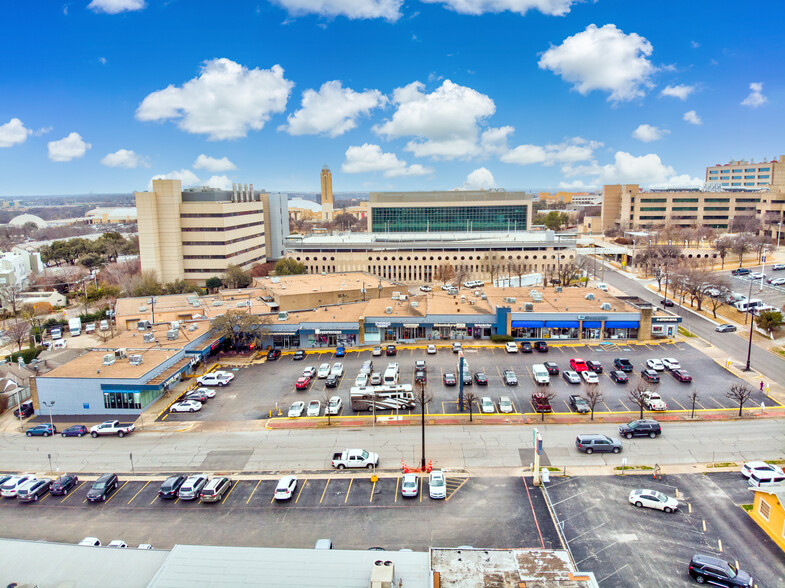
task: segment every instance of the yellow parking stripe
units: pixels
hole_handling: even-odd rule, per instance
[[[87,482],[82,482],[77,488],[73,489],[70,493],[65,496],[64,496],[62,500],[60,500],[60,504],[64,502],[78,490],[83,487],[86,483]]]
[[[322,494],[319,503],[321,504],[325,495],[327,488],[330,482],[330,479],[328,478],[326,483]]]
[[[157,493],[156,495],[150,503],[151,506],[159,497]]]
[[[394,502],[397,502],[398,493],[398,489],[400,481],[400,478],[397,477],[396,480],[396,485],[394,497]]]
[[[372,504],[375,488],[375,487],[377,483],[378,482],[374,481],[373,484],[370,496],[370,498],[369,502],[371,502]]]
[[[39,503],[46,499],[50,494],[47,491],[47,494],[46,494],[38,500]]]
[[[249,504],[250,501],[261,482],[261,480],[260,479],[257,483],[257,485],[255,486],[246,502],[246,504]]]
[[[345,499],[345,503],[347,503],[351,487],[352,487],[353,479],[353,477],[350,481],[349,487],[348,487]]]
[[[127,480],[120,488],[116,489],[112,495],[104,502],[106,503],[110,502],[114,497],[118,495],[121,490],[128,484]]]
[[[229,492],[227,492],[225,496],[222,498],[221,503],[224,504],[232,492],[239,483],[239,481],[234,483],[233,483],[230,488]]]
[[[419,502],[422,502],[422,494],[423,494],[422,490],[423,484],[423,479],[421,476],[419,479],[420,488],[418,493],[419,497]]]
[[[142,491],[145,488],[149,485],[150,481],[149,481],[144,484],[144,486],[128,501],[127,505],[130,505],[133,501]]]
[[[299,498],[307,483],[308,479],[306,478],[303,482],[303,483],[299,491],[295,500],[295,503],[296,505],[299,499]]]

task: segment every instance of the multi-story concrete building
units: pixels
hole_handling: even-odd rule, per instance
[[[724,164],[719,164],[707,167],[705,179],[707,183],[716,185],[716,188],[742,189],[754,189],[769,188],[773,190],[785,191],[785,155],[770,161],[756,163],[743,160],[734,161]]]
[[[652,228],[668,224],[687,226],[704,226],[727,231],[735,218],[754,218],[760,221],[763,232],[769,235],[776,235],[778,223],[785,222],[785,192],[772,189],[763,191],[729,190],[708,192],[698,189],[652,190],[644,191],[634,185],[607,185],[603,187],[602,222],[603,232],[615,226],[631,228]]]
[[[305,264],[310,274],[354,271],[367,272],[376,276],[403,282],[433,282],[440,266],[450,266],[458,273],[462,272],[477,279],[488,279],[491,274],[491,266],[505,274],[530,273],[547,273],[556,271],[558,263],[568,263],[575,260],[575,241],[571,238],[563,238],[552,231],[540,231],[453,233],[423,231],[418,233],[381,234],[375,233],[352,233],[291,236],[286,239],[287,256]]]
[[[482,232],[495,231],[525,231],[530,228],[532,213],[532,195],[522,192],[508,192],[497,190],[478,190],[472,191],[416,192],[402,192],[370,193],[368,211],[368,231],[374,233]]]
[[[26,288],[30,281],[30,277],[38,273],[44,268],[38,251],[30,251],[20,247],[4,253],[0,254],[0,286],[12,286],[20,290]]]
[[[166,282],[181,279],[200,284],[210,277],[223,275],[228,265],[237,265],[244,269],[266,261],[266,246],[274,247],[275,239],[266,234],[266,216],[271,224],[270,230],[279,233],[277,239],[282,243],[284,226],[288,233],[288,213],[282,213],[284,204],[271,205],[268,194],[253,191],[253,185],[237,186],[231,191],[202,188],[183,191],[180,180],[153,180],[152,192],[135,192],[142,270],[153,270],[161,281]]]
[[[332,176],[329,167],[326,165],[322,167],[320,180],[321,192],[322,220],[332,220],[333,216],[333,199]]]

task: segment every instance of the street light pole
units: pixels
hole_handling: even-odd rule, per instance
[[[48,402],[44,401],[41,403],[49,409],[50,424],[52,435],[52,440],[53,452],[55,459],[55,465],[57,461],[56,447],[54,438],[55,438],[53,422],[52,413],[52,408],[55,404],[54,400]],[[59,472],[59,466],[56,465],[56,471]]]
[[[421,390],[421,443],[422,445],[421,470],[425,472],[425,412],[426,406],[425,399],[424,382],[420,382]]]

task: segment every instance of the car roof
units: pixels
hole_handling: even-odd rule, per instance
[[[96,481],[96,482],[108,480],[115,476],[115,474],[111,473],[105,473],[100,476]]]

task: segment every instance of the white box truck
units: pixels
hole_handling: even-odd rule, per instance
[[[82,325],[81,320],[78,316],[77,318],[73,318],[69,319],[69,331],[71,337],[79,336],[81,333]]]

